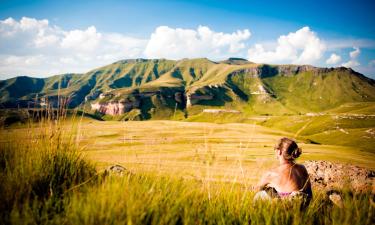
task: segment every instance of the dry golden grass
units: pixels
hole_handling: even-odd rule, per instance
[[[273,147],[277,140],[284,136],[293,138],[294,134],[284,132],[252,124],[224,124],[189,122],[163,121],[147,121],[143,122],[137,121],[124,122],[110,121],[105,122],[90,120],[84,120],[79,126],[77,140],[86,156],[96,162],[99,170],[109,165],[118,164],[122,165],[134,172],[151,172],[194,179],[198,179],[245,183],[251,186],[256,182],[264,171],[278,164],[274,156]],[[312,160],[325,160],[348,163],[374,169],[375,154],[358,150],[354,148],[338,146],[306,144],[299,141],[299,145],[303,148],[303,153],[299,161]],[[1,138],[12,138],[13,132],[26,133],[28,129],[20,128],[3,131],[7,133]],[[65,125],[65,129],[70,129],[69,125]]]
[[[5,179],[0,186],[2,191],[1,202],[5,202],[0,223],[11,224],[180,224],[350,224],[371,224],[374,210],[371,194],[344,195],[344,208],[336,207],[326,202],[325,193],[314,192],[314,200],[305,212],[300,211],[300,202],[254,202],[252,187],[262,172],[277,163],[273,153],[273,144],[281,137],[294,135],[251,124],[225,124],[161,121],[133,122],[102,122],[85,119],[78,123],[69,121],[60,122],[51,120],[46,123],[30,123],[27,128],[20,126],[0,130],[0,141],[7,144],[1,145],[1,177]],[[359,151],[355,149],[336,146],[304,144],[300,143],[305,152],[300,161],[316,158],[344,162],[349,160],[353,164],[371,167],[374,160],[373,153]],[[101,176],[100,168],[114,164],[121,164],[134,173],[128,173],[124,176]],[[91,163],[87,162],[88,157],[97,163],[98,170],[94,170]],[[78,148],[87,158],[82,159],[80,154],[75,154]],[[45,198],[33,198],[36,192]],[[36,157],[40,154],[45,158]]]

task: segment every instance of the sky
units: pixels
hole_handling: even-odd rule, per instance
[[[284,64],[308,64],[321,67],[335,67],[342,66],[349,67],[375,80],[375,12],[375,1],[360,0],[354,1],[345,0],[283,1],[214,1],[204,0],[176,1],[140,0],[136,1],[116,0],[99,1],[95,0],[85,1],[0,0],[0,80],[22,75],[42,77],[65,73],[82,73],[123,59],[136,58],[160,58],[175,59],[204,57],[214,60],[221,60],[231,57],[241,57],[257,63]]]

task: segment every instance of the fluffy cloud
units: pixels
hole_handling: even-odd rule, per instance
[[[5,79],[12,76],[24,74],[36,76],[42,76],[70,72],[84,72],[99,66],[108,64],[120,59],[144,57],[153,58],[165,58],[178,59],[188,57],[207,57],[220,59],[238,54],[246,48],[245,41],[249,39],[252,34],[247,29],[229,33],[216,32],[205,26],[200,26],[195,30],[179,28],[175,29],[164,26],[157,27],[148,40],[135,38],[116,33],[100,33],[93,25],[85,29],[66,30],[50,24],[48,20],[40,20],[24,17],[19,20],[11,18],[0,20],[0,79]]]
[[[330,57],[326,60],[326,64],[336,64],[340,62],[341,60],[341,56],[338,55],[334,53],[332,53]]]
[[[261,63],[281,63],[312,64],[316,65],[324,64],[323,56],[326,51],[332,53],[325,63],[334,65],[341,62],[341,57],[333,52],[337,49],[347,49],[349,44],[355,46],[349,55],[351,59],[341,65],[348,67],[356,67],[360,69],[358,59],[361,52],[360,48],[375,48],[375,40],[359,40],[323,41],[308,27],[304,27],[294,32],[280,36],[276,41],[258,43],[254,44],[250,49],[246,46],[251,36],[249,29],[239,30],[231,33],[217,32],[204,25],[194,29],[171,28],[167,26],[158,26],[149,37],[144,39],[131,37],[118,33],[103,33],[98,31],[94,25],[83,29],[65,30],[55,25],[51,25],[50,21],[24,17],[19,20],[11,18],[0,20],[0,79],[5,79],[17,75],[29,75],[42,77],[49,75],[71,72],[85,72],[94,68],[111,63],[120,59],[145,57],[150,58],[161,58],[178,59],[185,58],[206,57],[217,60],[235,56],[243,57],[247,54],[250,61]],[[367,67],[371,68],[375,63],[371,62]]]
[[[62,39],[61,43],[61,47],[73,50],[80,51],[88,52],[95,51],[95,49],[97,49],[99,43],[100,43],[102,36],[102,34],[97,32],[95,26],[91,26],[85,30],[73,30],[65,33],[65,37]]]
[[[228,33],[216,32],[205,26],[199,26],[197,30],[176,28],[178,29],[171,28],[167,26],[160,26],[153,32],[144,52],[145,56],[149,58],[168,58],[173,59],[202,57],[219,58],[224,58],[230,56],[239,52],[246,47],[244,41],[250,38],[251,34],[249,30],[239,30],[233,33]]]
[[[61,35],[63,35],[63,31],[57,27],[50,27],[48,20],[35,20],[37,19],[23,17],[20,21],[17,21],[12,18],[9,18],[5,20],[0,20],[0,46],[1,54],[7,54],[22,55],[29,54],[36,51],[37,48],[39,51],[46,47],[54,45],[58,42]]]
[[[58,73],[73,72],[84,72],[99,66],[108,64],[120,59],[140,57],[147,43],[147,40],[134,38],[115,33],[99,33],[94,26],[81,30],[64,30],[59,27],[50,25],[48,20],[40,20],[24,17],[18,21],[11,18],[0,20],[0,79],[4,79],[11,76],[24,74],[37,76],[50,75]]]
[[[360,65],[361,64],[357,61],[357,57],[358,57],[360,53],[360,49],[357,47],[353,47],[354,50],[349,53],[350,59],[349,61],[342,64],[342,66],[349,68],[355,67]]]
[[[309,27],[304,27],[294,32],[287,35],[283,35],[278,38],[276,46],[274,49],[268,50],[261,44],[256,44],[248,50],[248,57],[250,61],[261,63],[286,63],[307,64],[311,64],[318,61],[323,55],[326,49],[325,45],[318,37],[315,32],[311,31]]]

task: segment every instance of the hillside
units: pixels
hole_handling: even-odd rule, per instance
[[[205,109],[229,109],[248,114],[267,114],[271,115],[298,114],[312,112],[319,112],[333,109],[345,103],[375,102],[375,81],[347,68],[321,68],[305,65],[277,65],[255,64],[240,58],[232,58],[219,62],[211,61],[205,58],[185,59],[177,61],[162,59],[136,59],[124,60],[81,74],[68,74],[58,75],[43,79],[23,76],[0,81],[0,103],[3,108],[30,107],[43,107],[47,104],[57,106],[58,100],[64,97],[68,98],[70,108],[80,107],[109,116],[119,116],[131,113],[135,117],[139,119],[162,118],[189,116],[200,113]]]

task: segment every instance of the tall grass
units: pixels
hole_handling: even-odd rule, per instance
[[[63,202],[64,198],[68,195],[67,191],[73,187],[82,183],[94,177],[96,173],[94,165],[83,159],[77,147],[76,139],[78,123],[67,121],[65,110],[52,111],[50,107],[42,111],[38,111],[41,115],[33,115],[28,124],[28,129],[27,133],[20,134],[16,133],[10,133],[5,130],[1,130],[1,135],[6,135],[8,140],[0,144],[0,197],[1,201],[0,208],[0,223],[45,223],[51,218],[65,210]],[[38,117],[39,122],[35,123],[31,121]]]
[[[82,157],[79,147],[80,127],[80,117],[67,118],[65,111],[60,111],[58,116],[50,112],[45,113],[37,123],[30,121],[28,132],[23,134],[19,132],[13,133],[3,129],[0,135],[8,135],[7,141],[0,144],[0,224],[374,224],[375,211],[372,193],[344,195],[342,208],[331,204],[323,193],[315,191],[313,200],[306,211],[300,211],[300,201],[276,201],[269,202],[253,201],[254,191],[247,186],[236,183],[223,183],[210,181],[209,177],[197,180],[162,175],[158,172],[128,173],[122,176],[111,175],[107,177],[99,176],[93,164]],[[207,163],[207,170],[210,171],[210,163]]]
[[[300,204],[299,200],[293,201],[253,202],[254,192],[244,189],[242,185],[237,185],[233,188],[231,184],[217,183],[212,183],[208,186],[201,182],[148,174],[136,175],[130,174],[124,177],[111,177],[97,186],[87,186],[84,195],[75,195],[71,198],[66,215],[66,222],[73,224],[371,224],[375,209],[370,204],[369,195],[344,195],[344,208],[337,207],[328,202],[323,193],[317,193],[309,208],[305,211],[300,211]]]

